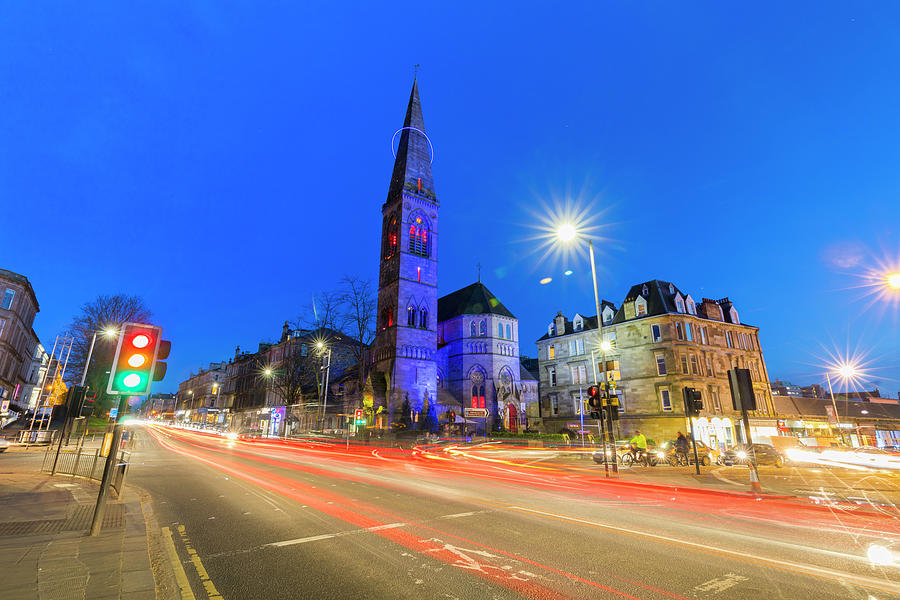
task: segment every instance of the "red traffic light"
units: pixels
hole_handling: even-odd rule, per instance
[[[364,414],[362,409],[356,409],[355,414],[355,418],[358,419],[362,419]]]

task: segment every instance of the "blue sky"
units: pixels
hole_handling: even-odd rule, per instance
[[[28,2],[6,7],[0,29],[0,187],[3,221],[0,266],[29,276],[42,306],[34,328],[50,344],[83,302],[103,292],[143,295],[174,345],[168,375],[159,390],[172,390],[192,369],[279,335],[281,322],[309,312],[311,294],[333,287],[344,273],[376,279],[380,213],[392,167],[390,137],[401,124],[416,62],[427,130],[435,146],[434,174],[441,206],[440,291],[445,294],[474,281],[480,261],[484,281],[520,319],[521,350],[529,355],[555,311],[593,313],[587,261],[534,260],[532,235],[547,207],[576,197],[590,204],[603,238],[599,241],[601,294],[619,304],[630,285],[653,278],[670,280],[696,297],[731,297],[745,321],[759,326],[769,374],[804,384],[821,380],[821,361],[830,351],[865,350],[881,389],[895,397],[900,385],[897,303],[867,293],[859,274],[900,255],[900,137],[899,8],[890,3],[856,6],[834,3],[588,3],[563,9],[540,3],[392,3],[389,9],[363,3],[180,2],[132,4],[97,2],[51,8]]]

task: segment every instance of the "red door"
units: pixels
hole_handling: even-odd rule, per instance
[[[517,410],[514,404],[508,404],[508,409],[507,414],[508,422],[507,427],[508,431],[515,433],[518,429],[518,423]]]

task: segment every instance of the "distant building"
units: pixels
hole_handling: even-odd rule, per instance
[[[225,425],[225,413],[222,409],[221,403],[224,398],[224,386],[226,378],[226,362],[218,362],[209,364],[209,368],[201,369],[195,374],[191,374],[188,379],[180,383],[176,398],[176,419],[180,421],[208,425]]]
[[[659,442],[674,438],[677,431],[687,432],[681,389],[691,386],[702,393],[704,409],[694,426],[697,437],[709,445],[722,447],[736,442],[741,425],[739,414],[732,409],[727,370],[736,367],[750,369],[759,409],[752,413],[752,429],[769,431],[775,427],[771,390],[756,327],[741,322],[736,308],[729,299],[696,301],[669,281],[653,280],[632,286],[619,308],[605,300],[601,306],[603,340],[611,346],[603,361],[597,336],[597,317],[576,314],[571,320],[559,313],[550,323],[546,334],[537,341],[541,389],[541,427],[548,432],[573,431],[580,427],[579,411],[587,398],[587,387],[604,379],[604,372],[615,382],[620,404],[619,436],[630,437],[638,430]],[[586,426],[595,427],[595,422],[585,419]]]
[[[168,393],[161,393],[157,392],[151,394],[141,408],[141,412],[147,419],[164,420],[174,420],[174,416],[176,408],[177,400],[176,394]]]
[[[33,355],[39,342],[32,328],[35,316],[40,309],[33,289],[27,277],[4,269],[0,269],[0,419],[9,418],[10,412],[20,413],[27,409],[29,398],[24,397],[24,387],[29,384],[30,367]]]

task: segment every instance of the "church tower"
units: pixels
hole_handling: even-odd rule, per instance
[[[380,266],[372,383],[376,405],[383,405],[388,417],[383,426],[397,425],[404,417],[404,404],[408,401],[414,424],[416,414],[436,404],[437,372],[436,368],[437,318],[438,203],[435,192],[432,174],[433,147],[426,135],[417,85],[414,80],[403,126],[397,133],[399,140],[387,198],[382,208],[383,219],[379,262]]]

